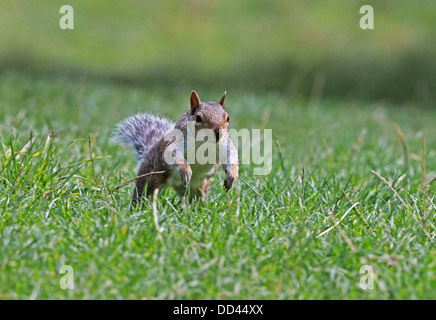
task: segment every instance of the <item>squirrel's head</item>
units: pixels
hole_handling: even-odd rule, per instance
[[[219,141],[220,137],[220,130],[227,131],[229,126],[229,116],[224,107],[224,103],[226,95],[225,91],[218,103],[214,102],[200,102],[200,99],[198,95],[195,91],[192,91],[190,97],[191,109],[189,120],[195,122],[195,126],[196,130],[209,129],[213,131],[217,142]]]

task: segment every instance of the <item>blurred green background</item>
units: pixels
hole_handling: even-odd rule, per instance
[[[281,94],[306,97],[317,96],[338,98],[391,101],[397,103],[418,103],[422,105],[432,105],[436,97],[436,19],[436,2],[432,0],[351,1],[347,0],[321,1],[262,0],[214,1],[147,1],[141,0],[107,1],[86,0],[54,1],[2,0],[0,4],[0,67],[2,71],[57,75],[92,79],[136,86],[157,86],[169,89],[204,89],[266,91],[275,91]],[[375,30],[360,30],[360,6],[365,4],[373,5],[375,14]],[[60,6],[68,4],[74,7],[75,30],[60,30]]]

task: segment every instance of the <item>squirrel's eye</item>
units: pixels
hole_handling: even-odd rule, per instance
[[[227,122],[229,122],[229,116],[227,116]]]
[[[202,121],[202,119],[200,115],[197,115],[196,117],[196,121],[197,123],[201,123]]]

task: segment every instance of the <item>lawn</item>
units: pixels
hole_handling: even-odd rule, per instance
[[[416,104],[400,105],[323,97],[303,99],[272,92],[257,92],[228,88],[198,91],[203,100],[218,100],[224,89],[228,90],[226,104],[233,128],[273,128],[273,169],[267,176],[253,176],[253,166],[241,166],[239,183],[226,195],[223,188],[223,171],[214,177],[208,203],[199,201],[190,206],[180,203],[172,189],[161,190],[157,200],[158,230],[155,226],[151,201],[147,201],[142,208],[132,209],[129,202],[133,185],[118,186],[136,174],[133,153],[110,143],[110,132],[119,120],[138,111],[161,113],[176,121],[189,105],[189,91],[122,85],[101,79],[70,77],[66,74],[51,75],[7,71],[0,74],[0,299],[345,299],[436,299],[435,203],[436,173],[436,110]],[[62,265],[70,265],[74,271],[74,290],[64,290],[59,286]],[[363,266],[372,267],[375,276],[374,288],[365,290],[360,287]],[[334,220],[340,223],[331,229]]]

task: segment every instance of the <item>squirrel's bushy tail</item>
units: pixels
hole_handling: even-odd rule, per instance
[[[174,129],[175,124],[166,118],[160,117],[146,113],[139,113],[125,119],[118,124],[113,132],[112,142],[122,145],[126,145],[132,147],[136,153],[138,164],[139,165],[146,156],[149,151],[155,144],[161,140],[168,131]]]

